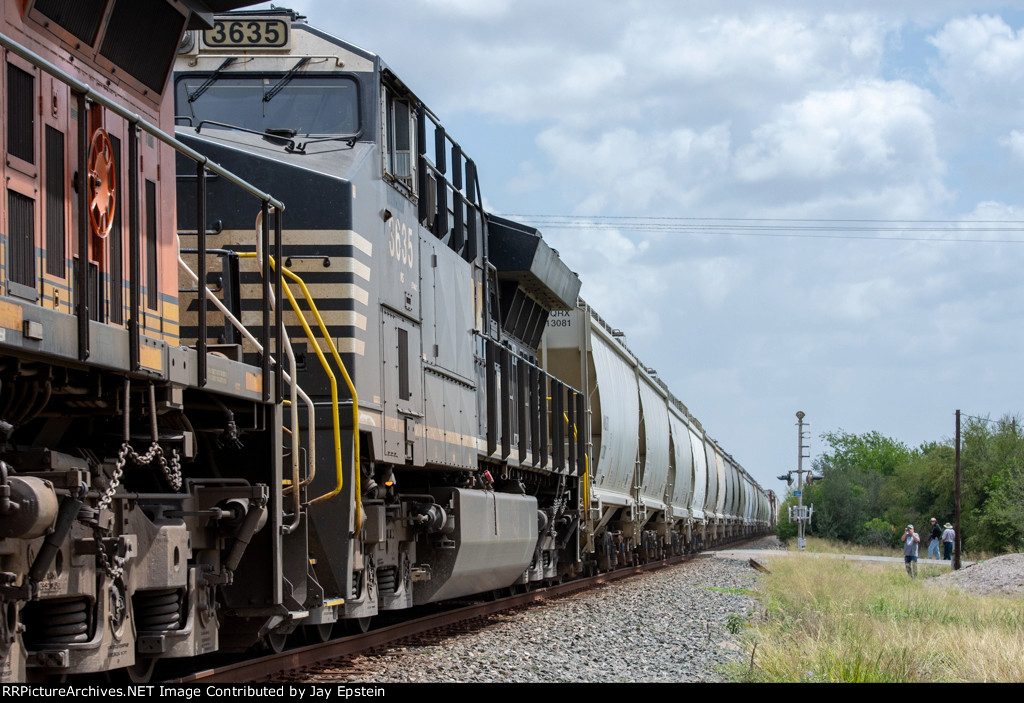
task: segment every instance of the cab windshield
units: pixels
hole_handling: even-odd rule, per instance
[[[307,136],[353,135],[359,133],[358,89],[355,80],[344,76],[332,76],[268,74],[239,76],[235,75],[187,74],[176,78],[176,105],[175,114],[177,118],[190,118],[194,126],[203,121],[214,121],[261,132],[272,130],[294,130],[296,134]]]

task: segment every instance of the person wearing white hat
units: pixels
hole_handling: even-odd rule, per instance
[[[953,544],[955,540],[955,531],[950,523],[947,522],[943,527],[945,528],[941,537],[943,544],[943,560],[950,560],[952,555],[953,548]]]

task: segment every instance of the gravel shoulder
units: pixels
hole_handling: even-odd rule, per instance
[[[353,659],[351,672],[316,677],[315,681],[392,683],[407,682],[540,683],[565,682],[722,682],[724,665],[744,657],[728,627],[755,607],[755,600],[744,592],[753,589],[757,574],[744,559],[703,556],[689,562],[628,579],[551,603],[510,614],[479,630],[431,645],[393,648],[375,656]]]
[[[927,581],[928,585],[953,587],[979,595],[996,595],[1019,596],[1024,594],[1024,554],[1009,554],[983,561],[960,570],[948,573]]]

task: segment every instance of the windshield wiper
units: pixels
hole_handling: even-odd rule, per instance
[[[297,71],[299,71],[311,59],[308,57],[303,58],[291,69],[269,90],[263,95],[263,101],[268,102],[274,98],[278,92],[284,88],[292,79]]]
[[[226,59],[214,73],[193,93],[189,95],[188,100],[190,105],[200,98],[220,77],[222,72],[235,62],[236,57],[231,57]]]
[[[346,143],[349,149],[353,148],[361,133],[350,134],[317,138],[311,138],[301,141],[292,140],[284,149],[290,153],[295,153],[306,154],[306,148],[309,144],[313,144],[334,141],[340,141]]]

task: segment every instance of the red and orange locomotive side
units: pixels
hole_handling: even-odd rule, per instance
[[[251,4],[234,0],[6,0],[0,10],[0,173],[0,607],[0,681],[24,681],[127,668],[135,678],[148,678],[157,659],[190,656],[223,648],[216,600],[237,579],[272,604],[281,601],[264,566],[279,557],[280,543],[268,537],[280,528],[281,479],[280,399],[270,397],[269,362],[261,369],[179,344],[179,292],[175,194],[175,150],[188,152],[173,140],[173,108],[162,100],[179,43],[189,28],[208,26],[213,12]],[[242,555],[251,543],[265,558],[248,573]],[[187,305],[207,290],[192,283]],[[282,205],[260,192],[264,207]],[[209,163],[198,170],[227,174]]]
[[[0,202],[0,230],[6,235],[0,260],[0,278],[5,296],[66,313],[77,313],[75,286],[84,269],[87,318],[120,327],[129,322],[129,210],[137,208],[141,266],[139,319],[141,334],[176,345],[178,333],[173,151],[147,134],[139,140],[136,184],[129,184],[129,126],[126,120],[101,105],[88,101],[83,125],[80,101],[67,85],[8,50],[0,78],[5,159],[1,164],[5,192]],[[180,2],[109,2],[105,0],[21,0],[4,4],[3,32],[50,63],[166,131],[174,131],[171,107],[162,105],[162,95],[178,41],[189,19],[189,10]],[[83,181],[88,218],[80,218]],[[155,356],[143,350],[142,363],[156,363]],[[80,154],[87,162],[85,179],[80,178]],[[86,267],[81,265],[83,239]]]

